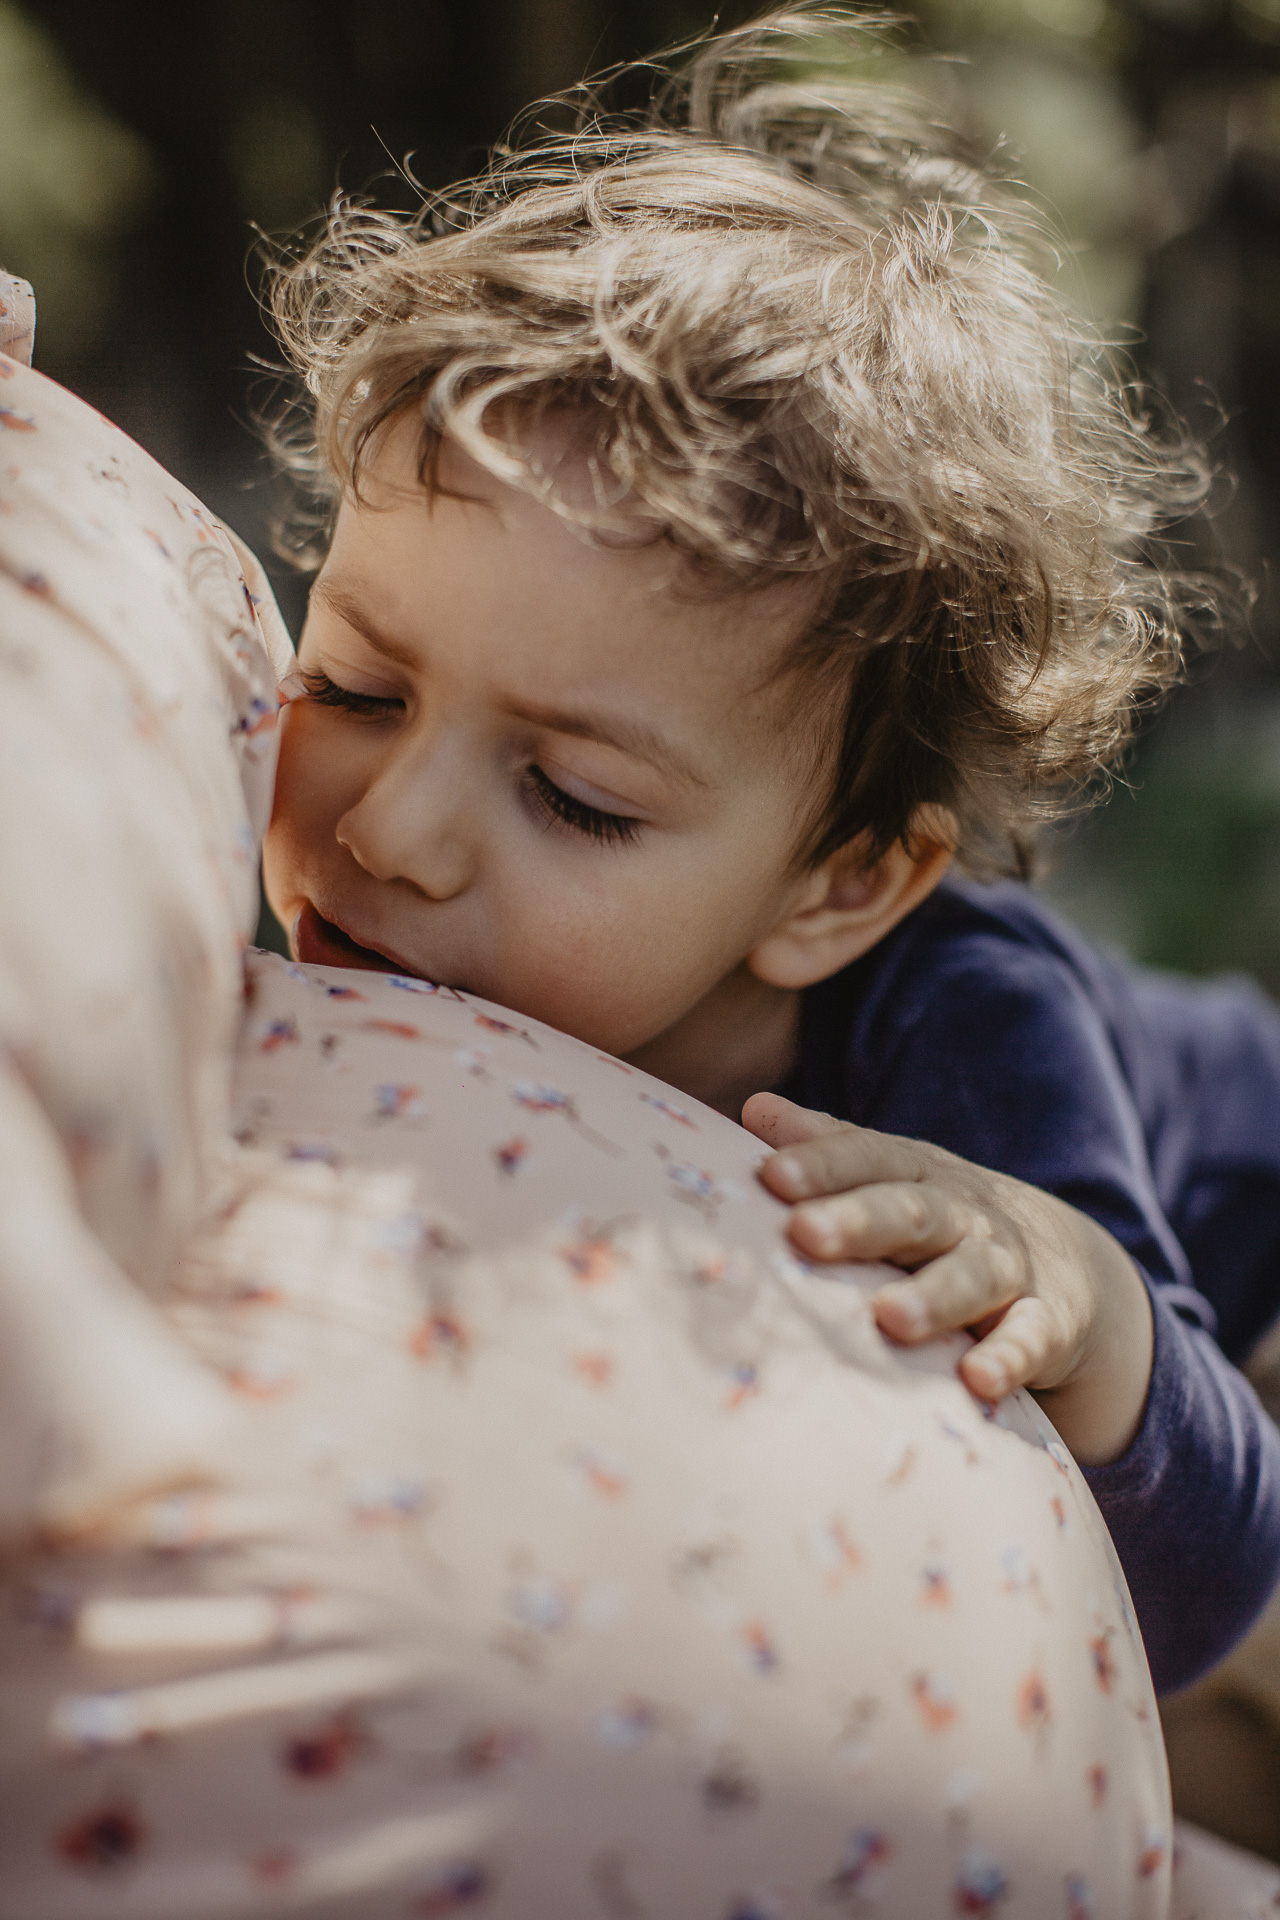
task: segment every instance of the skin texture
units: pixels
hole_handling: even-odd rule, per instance
[[[777,671],[803,627],[808,607],[792,584],[750,594],[707,591],[668,543],[594,545],[534,497],[498,481],[446,442],[434,497],[417,480],[417,421],[406,420],[385,441],[363,503],[348,499],[314,591],[300,649],[300,667],[362,697],[363,711],[343,711],[314,677],[285,715],[276,807],[264,854],[268,897],[303,958],[395,967],[476,992],[569,1031],[736,1115],[745,1096],[784,1077],[793,1060],[800,991],[873,945],[937,883],[950,855],[937,839],[864,869],[855,846],[813,871],[796,862],[816,788],[812,720],[798,720],[795,685]],[[602,836],[557,816],[546,784],[607,817]],[[335,944],[315,914],[366,952]]]
[[[848,1125],[766,1092],[747,1101],[742,1123],[777,1150],[759,1176],[770,1191],[794,1204],[789,1229],[794,1244],[811,1259],[889,1260],[914,1276],[882,1287],[872,1300],[877,1323],[892,1339],[913,1345],[957,1326],[968,1327],[979,1339],[960,1364],[960,1375],[975,1396],[992,1402],[1019,1385],[1032,1389],[1073,1453],[1087,1466],[1118,1459],[1136,1437],[1145,1405],[1154,1348],[1151,1308],[1146,1286],[1125,1251],[1098,1224],[1064,1203],[1010,1178],[972,1165],[936,1147]]]
[[[275,810],[263,855],[268,896],[300,959],[412,973],[490,997],[629,1060],[735,1117],[775,1145],[809,1142],[768,1165],[764,1182],[784,1200],[855,1188],[821,1215],[799,1206],[791,1227],[798,1246],[820,1257],[888,1257],[919,1274],[878,1296],[881,1326],[904,1342],[1001,1316],[961,1368],[970,1389],[988,1399],[1021,1382],[1035,1387],[1083,1460],[1114,1458],[1137,1429],[1150,1368],[1151,1317],[1137,1272],[1102,1231],[1058,1203],[928,1148],[847,1129],[757,1091],[782,1081],[795,1061],[801,992],[868,950],[933,889],[951,858],[943,831],[921,832],[870,867],[856,841],[815,869],[798,858],[824,776],[821,742],[784,666],[809,610],[793,583],[749,594],[706,588],[670,544],[652,540],[593,543],[531,494],[504,484],[446,442],[434,494],[418,478],[418,421],[405,417],[386,436],[358,499],[347,498],[312,598],[284,723]],[[573,433],[550,428],[538,457],[573,484]]]

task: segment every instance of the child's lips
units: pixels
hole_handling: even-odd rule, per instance
[[[291,936],[291,944],[297,960],[308,963],[422,977],[420,970],[406,965],[395,957],[362,945],[335,923],[323,918],[311,903],[307,902],[295,920]]]

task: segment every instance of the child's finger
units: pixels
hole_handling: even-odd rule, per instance
[[[926,1156],[914,1142],[839,1123],[830,1131],[789,1146],[766,1161],[760,1172],[760,1179],[776,1196],[793,1202],[872,1183],[926,1179],[930,1167]]]
[[[980,1399],[994,1402],[1020,1386],[1042,1386],[1053,1384],[1061,1375],[1063,1360],[1061,1332],[1043,1301],[1036,1296],[1025,1296],[1016,1300],[994,1329],[963,1356],[957,1371],[965,1385]]]
[[[843,1124],[827,1114],[805,1108],[775,1093],[763,1092],[751,1096],[742,1108],[741,1125],[776,1150],[805,1142],[821,1134],[838,1130]]]
[[[988,1218],[946,1190],[926,1182],[875,1183],[795,1206],[788,1225],[789,1236],[802,1251],[821,1259],[889,1259],[912,1268],[954,1247],[964,1239],[990,1239],[991,1229]]]
[[[1016,1299],[1022,1284],[1021,1262],[1011,1251],[987,1240],[966,1240],[910,1280],[885,1284],[872,1298],[872,1310],[882,1331],[903,1344],[915,1344],[945,1332],[976,1324]]]

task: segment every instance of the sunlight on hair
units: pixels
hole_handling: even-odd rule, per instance
[[[960,823],[959,857],[972,871],[1025,870],[1035,828],[1097,785],[1128,739],[1136,714],[1178,674],[1185,624],[1218,617],[1216,589],[1160,564],[1159,533],[1203,500],[1211,473],[1175,423],[1161,428],[1116,350],[1054,286],[1064,246],[1035,197],[952,130],[929,97],[900,84],[902,22],[813,4],[678,49],[671,66],[652,65],[648,110],[610,113],[610,88],[637,70],[621,70],[534,109],[484,172],[402,216],[339,199],[314,245],[277,265],[271,292],[276,328],[307,397],[276,424],[275,447],[311,502],[314,558],[344,488],[355,491],[388,423],[415,408],[421,415],[424,484],[442,435],[594,537],[667,539],[709,580],[753,586],[791,577],[817,583],[818,613],[796,661],[846,707],[836,789],[813,833],[814,860],[864,834],[872,856],[905,836],[923,806],[948,808]],[[567,408],[579,413],[589,490],[538,464],[538,419]]]

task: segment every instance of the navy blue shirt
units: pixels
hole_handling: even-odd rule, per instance
[[[800,1065],[782,1091],[805,1104],[880,1131],[924,1139],[1058,1195],[1099,1220],[1126,1248],[1147,1277],[1156,1327],[1153,1372],[1142,1427],[1121,1460],[1086,1473],[1125,1568],[1159,1692],[1186,1685],[1222,1657],[1254,1620],[1280,1578],[1280,1435],[1226,1355],[1239,1360],[1280,1312],[1280,1013],[1244,981],[1199,985],[1125,967],[1093,950],[1024,888],[947,882],[870,953],[804,994]]]

